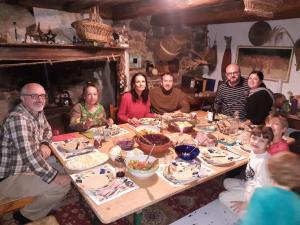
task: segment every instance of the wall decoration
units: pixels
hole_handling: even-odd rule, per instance
[[[129,54],[129,65],[130,69],[137,69],[142,67],[142,56],[139,54]]]
[[[260,47],[242,46],[238,46],[237,50],[236,63],[240,65],[241,71],[242,76],[248,76],[251,71],[256,70],[262,70],[265,76],[265,79],[270,80],[281,80],[288,83],[293,53],[293,48],[285,47]]]

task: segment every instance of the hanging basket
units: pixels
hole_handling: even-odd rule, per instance
[[[99,13],[99,8],[97,7],[93,7],[90,11],[90,15],[89,19],[85,19],[73,22],[71,25],[75,29],[78,36],[82,41],[94,41],[98,43],[104,44],[110,41],[112,32],[112,27],[103,23]]]
[[[282,0],[244,0],[244,3],[245,7],[244,11],[250,14],[252,14],[263,17],[272,18],[275,11],[279,8],[282,3]]]

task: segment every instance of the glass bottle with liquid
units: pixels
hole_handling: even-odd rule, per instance
[[[115,164],[116,177],[118,178],[119,177],[123,177],[125,176],[126,166],[124,158],[120,156],[116,157],[114,164]]]
[[[207,113],[207,118],[209,123],[213,122],[214,120],[215,122],[216,109],[215,111],[214,104],[211,104],[211,106]]]

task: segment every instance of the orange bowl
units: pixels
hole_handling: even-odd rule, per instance
[[[172,143],[168,137],[164,135],[160,134],[146,134],[141,136],[144,136],[142,137],[137,137],[136,140],[141,150],[145,152],[146,153],[150,153],[151,149],[152,149],[153,145],[148,144],[147,141],[144,140],[143,137],[147,139],[152,143],[156,145],[155,146],[152,152],[152,154],[160,154],[166,152],[171,145]]]

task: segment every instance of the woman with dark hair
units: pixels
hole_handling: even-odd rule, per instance
[[[250,88],[249,95],[247,98],[245,109],[246,109],[246,119],[245,124],[250,125],[252,124],[257,125],[264,124],[265,119],[268,115],[272,108],[274,101],[273,93],[268,89],[266,87],[264,83],[263,82],[264,78],[264,74],[260,71],[252,71],[249,76],[248,79],[248,85]]]
[[[251,199],[247,209],[247,213],[243,219],[241,225],[298,225],[300,224],[300,197],[299,193],[300,183],[300,156],[291,152],[281,152],[269,158],[268,165],[269,174],[274,183],[273,187],[265,187],[256,189]]]
[[[91,82],[87,82],[83,89],[83,91],[79,103],[76,104],[71,111],[70,128],[75,131],[84,131],[91,128],[91,127],[100,126],[106,123],[109,124],[113,124],[113,120],[111,119],[106,120],[106,115],[104,107],[99,103],[99,97],[100,93],[96,85]]]
[[[148,85],[146,77],[143,73],[137,73],[132,76],[131,82],[131,90],[128,92],[122,95],[118,114],[118,118],[119,122],[124,123],[130,123],[134,125],[139,125],[139,119],[145,117],[154,117],[154,114],[150,113],[150,99]]]

